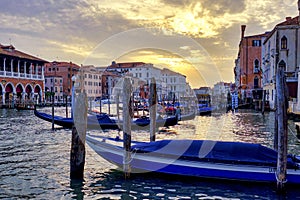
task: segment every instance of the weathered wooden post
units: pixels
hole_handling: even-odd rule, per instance
[[[123,170],[125,175],[125,179],[130,177],[131,167],[130,168],[131,153],[131,108],[130,110],[131,104],[131,100],[130,102],[132,89],[131,83],[129,78],[125,78],[123,84],[123,100],[122,98],[123,104],[123,145],[124,149],[123,164]]]
[[[67,99],[68,96],[66,94],[65,99],[66,106],[65,104],[66,108],[65,106],[66,112],[66,118],[68,118],[68,100],[67,102],[68,97]]]
[[[101,114],[102,112],[102,102],[100,98],[99,104],[100,110],[99,110]]]
[[[284,189],[286,181],[287,165],[287,150],[288,140],[287,119],[287,101],[286,88],[285,83],[286,85],[284,74],[284,69],[280,66],[277,71],[276,78],[277,101],[277,106],[276,115],[278,115],[278,147],[277,168],[277,174],[276,172],[277,180],[277,187],[278,191],[282,192]]]
[[[81,79],[80,85],[81,89],[79,94],[77,96],[75,102],[74,100],[75,104],[73,107],[74,112],[73,115],[74,124],[72,128],[72,142],[71,146],[70,165],[70,178],[73,179],[78,179],[83,180],[84,175],[85,155],[85,142],[86,138],[87,120],[87,113],[88,107],[87,96],[85,92],[83,91],[82,86],[82,81]]]
[[[52,92],[52,131],[54,131],[54,100],[55,94],[56,93]]]
[[[119,105],[119,96],[120,98],[119,90],[116,95],[116,111],[118,123],[120,121],[120,117],[119,114],[120,116]]]
[[[274,150],[278,151],[278,113],[277,115],[278,106],[277,95],[278,93],[276,87],[276,81],[275,83],[275,92],[274,90],[275,95],[275,99],[274,103],[275,107],[275,117],[274,132],[274,143],[273,141]]]
[[[266,94],[266,90],[263,90],[262,103],[262,115],[264,115],[265,109],[265,102]]]
[[[108,100],[108,113],[110,116],[111,111],[110,106],[111,101],[110,103],[110,97]]]
[[[149,100],[150,122],[150,141],[155,141],[156,123],[157,105],[157,100],[156,83],[155,78],[152,77],[151,79],[150,86],[150,95]]]

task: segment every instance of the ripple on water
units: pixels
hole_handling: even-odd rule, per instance
[[[277,199],[276,193],[273,186],[267,185],[260,186],[229,183],[199,179],[165,176],[152,173],[146,174],[132,174],[131,179],[125,180],[122,172],[116,171],[116,167],[98,156],[98,155],[87,146],[85,173],[85,181],[77,184],[69,180],[69,164],[71,131],[66,129],[58,129],[54,132],[51,131],[51,123],[37,119],[32,112],[18,112],[11,110],[0,110],[0,141],[0,198],[15,199],[110,199],[237,199]],[[171,128],[172,134],[159,133],[157,139],[205,139],[209,138],[216,139],[260,143],[267,145],[272,145],[272,133],[274,122],[274,113],[266,113],[264,117],[256,113],[229,113],[216,116],[197,116],[194,120],[183,122]],[[148,141],[149,135],[147,131],[132,132],[132,139]],[[290,138],[290,151],[300,153],[300,147],[296,139]],[[291,191],[287,199],[300,198],[300,194],[297,189]],[[114,137],[118,135],[118,131],[106,131],[104,135]],[[55,112],[64,116],[64,109]],[[51,113],[50,107],[42,110]],[[100,134],[98,130],[95,134]]]

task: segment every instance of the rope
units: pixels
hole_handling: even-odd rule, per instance
[[[284,181],[280,181],[278,177],[277,170],[275,170],[275,174],[274,172],[277,183],[279,182],[284,184],[287,183],[288,180],[286,178]]]
[[[131,159],[127,161],[128,160],[123,160],[123,165],[127,165],[131,163],[135,156],[137,152],[137,149],[133,149],[131,152]]]
[[[292,135],[298,139],[297,134],[295,134],[295,132],[288,126],[289,131],[293,134]]]

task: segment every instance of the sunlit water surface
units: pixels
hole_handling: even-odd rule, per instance
[[[35,117],[32,111],[0,110],[0,199],[103,199],[234,199],[300,199],[300,190],[296,188],[288,188],[287,194],[283,196],[277,195],[275,186],[271,184],[253,184],[215,180],[208,180],[197,178],[190,178],[175,176],[164,176],[153,173],[143,174],[132,174],[130,179],[125,180],[123,173],[118,171],[115,166],[104,160],[88,147],[85,166],[85,182],[74,182],[69,180],[69,164],[71,137],[71,130],[57,128],[55,132],[51,131],[51,124]],[[250,111],[241,111],[236,113],[213,114],[212,116],[198,116],[193,120],[181,122],[167,132],[157,134],[157,139],[203,139],[259,143],[271,147],[273,143],[274,113],[267,113],[263,115]],[[289,153],[300,154],[300,144],[294,135],[295,131],[294,123],[289,121]],[[132,132],[132,140],[148,141],[149,136],[148,132],[144,131]],[[113,137],[118,135],[118,131],[91,131],[92,134],[100,134]],[[64,109],[56,107],[55,111],[57,115],[64,115]],[[51,112],[50,108],[44,108],[44,112]]]

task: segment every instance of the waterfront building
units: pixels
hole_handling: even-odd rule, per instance
[[[267,33],[249,36],[245,36],[246,25],[241,25],[241,39],[239,45],[238,57],[235,61],[235,66],[234,70],[235,76],[235,85],[236,85],[242,101],[248,103],[252,102],[252,100],[257,101],[261,101],[262,95],[261,97],[262,91],[262,73],[261,68],[262,58],[261,60],[262,45],[264,38],[269,34]]]
[[[58,93],[54,91],[55,93],[55,99],[58,101],[62,101],[67,95],[68,101],[70,101],[73,83],[72,82],[72,77],[77,74],[80,68],[81,67],[71,62],[64,62],[52,61],[54,62],[47,63],[45,66],[45,77],[48,77],[49,81],[54,80],[60,80],[61,77],[62,79],[62,90],[63,91]],[[54,87],[49,85],[45,88],[46,91],[51,92],[51,87]],[[61,93],[63,94],[63,98],[61,98]],[[55,86],[57,87],[61,87],[61,86]],[[56,90],[59,91],[61,90]]]
[[[230,100],[231,88],[232,83],[218,82],[213,87],[211,93],[211,103],[217,111],[218,110],[226,110],[229,102],[228,101]]]
[[[186,96],[187,89],[186,76],[181,74],[165,68],[161,69],[156,67],[150,63],[137,62],[127,63],[120,63],[112,62],[112,64],[106,68],[106,71],[119,76],[128,76],[133,78],[131,79],[140,79],[138,80],[132,80],[136,83],[140,84],[139,88],[139,96],[146,99],[148,98],[150,82],[151,82],[151,78],[155,78],[156,82],[158,99],[159,101],[166,100],[174,100],[174,96],[178,101],[181,97]],[[108,95],[104,92],[111,91],[107,88],[103,88],[103,94]],[[136,95],[138,92],[136,90]]]
[[[44,92],[44,66],[47,62],[47,61],[25,53],[18,50],[12,45],[4,45],[0,44],[0,106],[10,106],[16,103],[24,103],[27,101],[38,103],[43,102]]]
[[[266,99],[269,101],[271,110],[275,108],[275,104],[274,106],[276,96],[275,87],[276,73],[278,67],[283,67],[285,72],[286,81],[287,83],[289,96],[290,100],[296,102],[298,86],[298,75],[300,64],[300,43],[299,16],[293,18],[291,17],[286,17],[286,20],[276,25],[264,41],[263,46],[263,63],[262,67],[264,72],[263,75],[263,87],[266,92]],[[300,10],[300,7],[297,8]],[[299,97],[298,100],[299,103]]]
[[[120,80],[122,76],[117,73],[115,73],[108,71],[104,71],[102,74],[101,85],[101,89],[102,93],[101,98],[105,99],[105,98],[109,99],[113,99],[115,98],[114,95],[115,95],[114,88],[117,87],[118,83],[120,83]]]
[[[58,103],[64,101],[64,97],[63,84],[63,77],[59,76],[45,76],[45,102],[52,102],[52,98],[54,95],[54,102]]]
[[[85,66],[81,66],[81,70],[83,74],[84,78],[84,88],[86,92],[87,96],[89,100],[93,100],[97,98],[95,97],[100,97],[102,94],[102,79],[101,81],[102,73],[103,73],[94,66],[92,65],[89,65]]]
[[[174,96],[176,100],[180,100],[180,98],[186,96],[186,88],[187,84],[186,80],[186,76],[168,69],[164,68],[165,69],[161,70],[162,77],[162,81],[165,83],[166,87],[166,94],[165,98],[168,100],[174,99],[173,98]]]
[[[140,83],[140,89],[139,93],[141,98],[148,98],[150,82],[152,77],[156,78],[157,90],[158,98],[160,99],[162,95],[163,91],[163,85],[161,75],[161,70],[153,66],[153,64],[140,62],[118,63],[117,63],[113,61],[111,65],[107,67],[106,71],[110,72],[116,75],[123,76],[128,76],[134,78],[140,79],[140,81],[135,81],[135,83]]]

